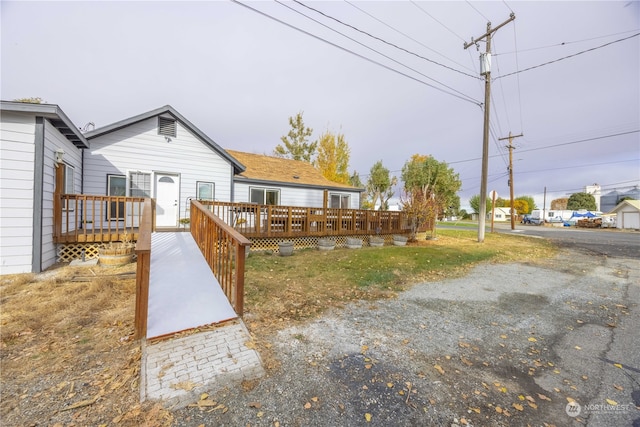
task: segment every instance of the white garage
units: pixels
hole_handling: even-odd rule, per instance
[[[610,213],[617,214],[617,228],[624,229],[640,229],[640,200],[626,200],[619,203]]]

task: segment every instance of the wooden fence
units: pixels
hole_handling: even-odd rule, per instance
[[[215,215],[200,202],[192,200],[190,210],[190,230],[193,237],[203,254],[206,260],[238,316],[242,316],[244,304],[244,287],[245,255],[251,244],[248,239]]]
[[[409,232],[409,226],[406,214],[400,211],[383,211],[348,209],[328,208],[299,207],[211,201],[201,201],[200,204],[206,206],[209,211],[246,237],[250,238],[259,237],[290,237],[313,236],[366,235],[385,234],[401,234]]]

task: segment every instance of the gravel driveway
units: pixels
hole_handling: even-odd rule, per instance
[[[640,426],[640,345],[638,335],[640,323],[640,263],[639,259],[595,257],[564,249],[556,258],[538,263],[482,264],[463,278],[415,285],[396,299],[357,303],[329,313],[310,323],[288,328],[267,339],[282,365],[258,381],[211,392],[209,398],[223,404],[227,411],[189,407],[173,412],[176,426],[222,425],[235,426],[406,426],[422,425],[469,426],[545,425]]]

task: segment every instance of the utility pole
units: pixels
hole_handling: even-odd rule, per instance
[[[509,19],[492,29],[491,22],[487,22],[487,31],[477,39],[472,38],[470,43],[464,43],[465,50],[483,39],[486,39],[486,52],[480,56],[481,62],[481,67],[480,74],[485,76],[484,126],[483,137],[482,172],[481,178],[480,199],[478,233],[478,242],[484,242],[486,213],[486,208],[488,165],[489,137],[490,99],[490,93],[491,81],[490,76],[491,54],[491,38],[492,34],[505,25],[515,19],[515,14],[511,13]]]
[[[512,155],[515,148],[512,143],[512,139],[523,136],[522,133],[518,135],[512,136],[510,131],[508,138],[499,138],[498,141],[505,140],[509,139],[509,144],[507,147],[509,150],[509,165],[508,169],[509,173],[510,200],[510,208],[511,216],[510,214],[511,222],[511,229],[515,230],[514,200],[514,191],[513,168],[513,157]]]

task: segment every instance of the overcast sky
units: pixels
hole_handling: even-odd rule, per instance
[[[637,1],[508,2],[413,2],[409,1],[367,2],[356,1],[308,2],[15,2],[1,1],[1,99],[40,97],[61,107],[79,128],[92,121],[98,128],[169,103],[222,147],[269,155],[289,129],[288,118],[303,110],[305,124],[314,129],[314,139],[327,130],[343,133],[351,149],[350,172],[356,170],[365,181],[372,165],[379,160],[399,178],[402,166],[414,154],[426,154],[451,164],[463,180],[462,205],[480,189],[483,123],[484,82],[479,75],[479,52],[485,52],[485,41],[464,50],[464,43],[484,35],[489,20],[494,28],[515,14],[516,19],[492,34],[491,136],[488,189],[508,198],[507,170],[508,158],[507,142],[496,139],[524,133],[514,140],[514,194],[531,195],[542,208],[543,190],[547,187],[547,201],[583,190],[584,186],[599,182],[604,192],[640,185],[640,5]]]

